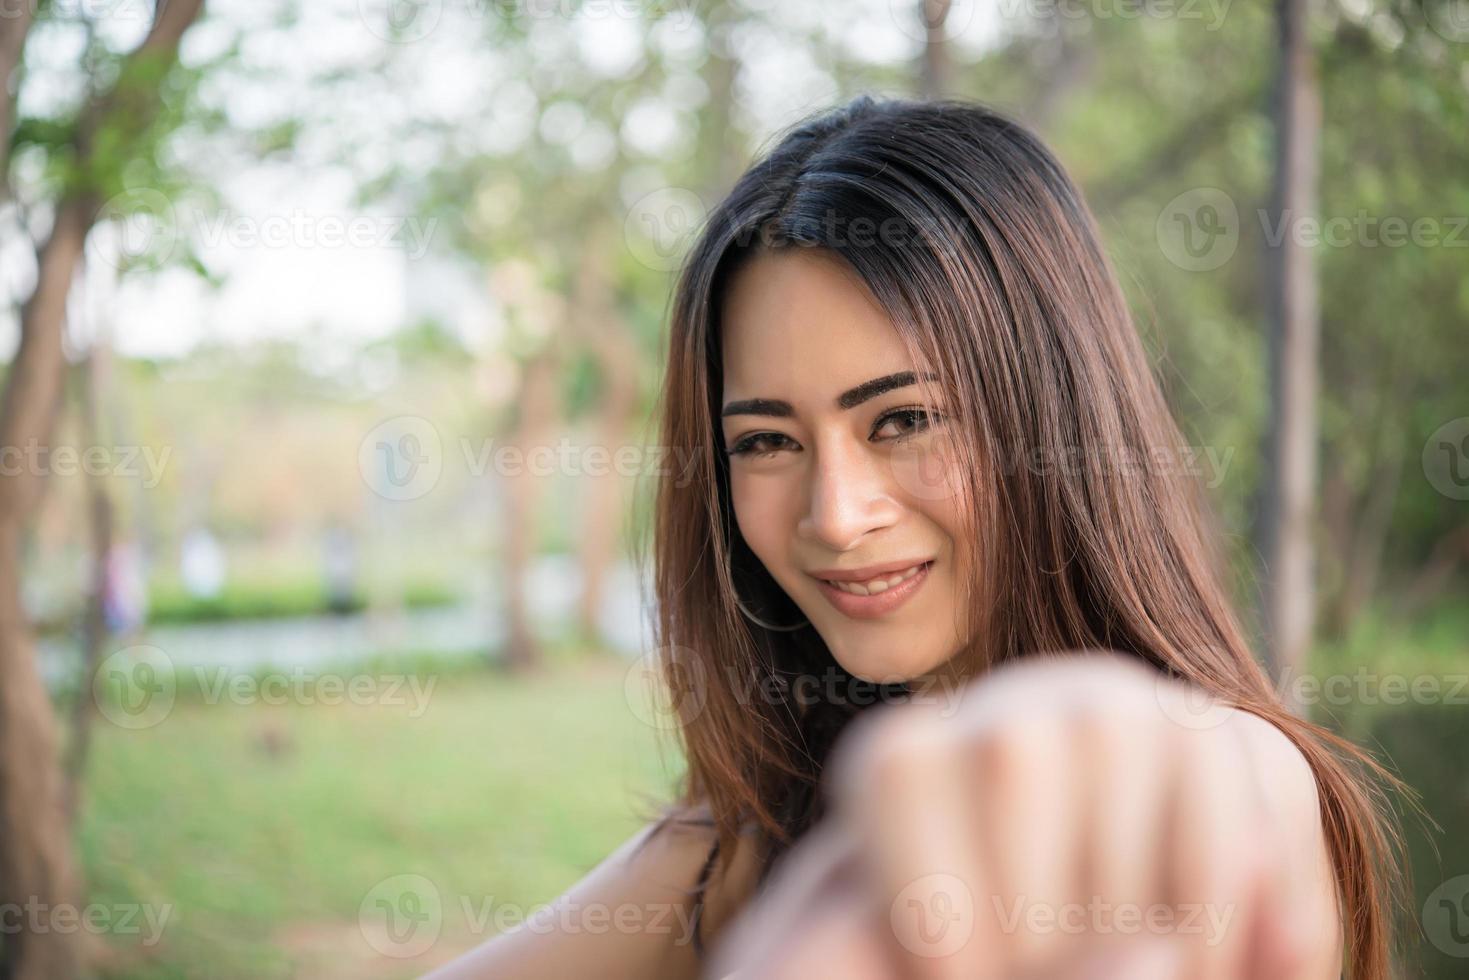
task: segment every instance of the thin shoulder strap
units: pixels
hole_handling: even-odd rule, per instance
[[[693,930],[692,940],[696,954],[701,961],[705,955],[705,947],[702,935],[702,923],[708,884],[719,850],[719,842],[716,838],[701,869],[696,886],[696,901],[691,918]]]

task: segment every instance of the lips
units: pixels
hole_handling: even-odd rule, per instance
[[[857,595],[872,595],[879,594],[918,574],[927,562],[918,562],[904,568],[880,573],[864,579],[836,579],[825,576],[819,577],[845,592]]]
[[[924,583],[933,564],[932,558],[927,560],[894,562],[859,569],[845,570],[829,569],[810,573],[819,583],[822,593],[836,609],[852,619],[871,619],[891,613],[909,599]]]

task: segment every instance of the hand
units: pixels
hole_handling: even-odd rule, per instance
[[[1325,848],[1313,778],[1303,756],[1274,726],[1253,715],[1220,705],[1138,661],[1103,652],[1031,660],[994,671],[965,688],[959,707],[907,704],[863,717],[837,747],[829,770],[834,813],[797,848],[763,897],[734,926],[718,950],[711,977],[790,978],[816,976],[864,980],[1062,977],[1326,980],[1340,976],[1340,937],[1334,879]]]

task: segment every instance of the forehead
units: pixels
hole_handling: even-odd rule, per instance
[[[912,361],[892,321],[854,271],[835,255],[819,248],[791,247],[776,251],[761,251],[746,262],[729,283],[720,317],[725,398],[769,395],[804,401],[803,393],[838,392],[882,374],[913,368]]]

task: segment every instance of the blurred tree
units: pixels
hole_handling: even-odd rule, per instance
[[[544,496],[538,482],[546,478],[528,470],[505,475],[507,488],[502,540],[501,563],[507,630],[505,663],[512,671],[525,672],[541,667],[541,649],[532,621],[530,606],[532,564],[539,550],[538,523]],[[504,441],[519,450],[521,460],[535,459],[537,449],[551,445],[559,426],[559,386],[562,362],[554,347],[547,347],[522,364],[516,399],[518,418]]]
[[[1462,504],[1425,478],[1420,454],[1431,432],[1465,413],[1461,381],[1469,372],[1469,347],[1462,342],[1469,306],[1463,222],[1469,208],[1469,36],[1450,4],[1426,0],[1315,3],[1307,39],[1318,65],[1321,101],[1319,229],[1297,211],[1284,226],[1272,210],[1272,88],[1279,34],[1269,5],[1231,5],[1218,16],[1161,10],[1131,18],[1080,12],[1006,18],[1004,41],[956,73],[956,91],[1011,107],[1033,124],[1043,121],[1047,137],[1087,192],[1182,427],[1196,448],[1228,531],[1241,608],[1262,610],[1268,599],[1259,589],[1265,489],[1271,476],[1263,448],[1268,416],[1267,275],[1282,229],[1315,257],[1322,328],[1317,395],[1320,503],[1311,526],[1323,630],[1343,635],[1368,604],[1418,606],[1453,583],[1469,559],[1469,524]],[[1203,190],[1238,210],[1219,260],[1207,269],[1183,268],[1163,246],[1157,222],[1182,195]],[[1073,57],[1086,61],[1085,84],[1070,87],[1059,102],[1046,94],[1057,83],[1061,37]]]
[[[1469,28],[1447,3],[1378,2],[1360,12],[1338,7],[1320,56],[1326,114],[1323,135],[1322,212],[1350,223],[1346,241],[1328,240],[1321,250],[1323,345],[1321,544],[1322,625],[1329,636],[1344,637],[1369,602],[1388,593],[1404,612],[1414,612],[1431,596],[1440,595],[1469,561],[1469,518],[1462,501],[1446,494],[1426,475],[1421,453],[1433,431],[1465,412],[1463,379],[1469,372],[1469,348],[1462,342],[1469,317],[1469,227],[1469,44]]]
[[[599,449],[599,459],[615,459],[632,434],[642,382],[639,351],[617,301],[615,277],[616,233],[604,220],[592,228],[577,248],[575,277],[568,316],[569,333],[590,353],[600,382],[592,415],[595,419],[590,445]],[[592,640],[600,640],[600,614],[610,572],[621,550],[621,523],[625,513],[624,478],[617,467],[587,466],[579,479],[582,519],[578,556],[582,574],[582,589],[578,604],[581,634]]]
[[[1318,151],[1321,111],[1307,0],[1276,0],[1278,60],[1273,109],[1275,158],[1269,214],[1278,228],[1291,230],[1267,246],[1270,403],[1266,445],[1269,477],[1264,498],[1261,552],[1265,559],[1264,616],[1270,665],[1276,679],[1296,678],[1303,673],[1312,642],[1315,615],[1314,536],[1319,434],[1317,398],[1320,321],[1314,250],[1294,232],[1302,222],[1317,220]]]
[[[697,137],[693,149],[692,172],[702,179],[699,185],[701,199],[710,202],[720,199],[728,192],[744,168],[744,135],[736,126],[739,61],[733,48],[732,33],[739,20],[739,13],[729,0],[715,0],[701,7],[702,27],[705,37],[705,59],[698,76],[707,89],[707,98],[699,111]]]
[[[547,476],[522,467],[495,474],[503,496],[497,560],[509,628],[509,663],[525,669],[539,657],[529,614],[527,578],[549,522],[550,487],[565,482],[576,513],[573,550],[581,584],[576,617],[580,634],[596,641],[609,574],[624,551],[629,478],[617,452],[628,446],[653,394],[646,364],[657,360],[663,307],[679,251],[697,229],[708,202],[723,194],[747,156],[739,115],[740,29],[754,18],[738,4],[721,1],[693,8],[575,6],[554,16],[501,7],[471,25],[491,83],[456,113],[454,124],[438,129],[413,118],[403,135],[435,142],[437,165],[426,172],[395,166],[365,181],[364,196],[405,199],[417,213],[440,218],[450,233],[441,245],[488,268],[486,281],[503,321],[503,334],[482,350],[487,376],[497,380],[487,395],[487,425],[507,448],[551,448],[568,430],[580,433],[572,471]],[[431,50],[452,50],[458,37],[441,26],[422,40],[382,51],[381,71],[407,79]],[[488,134],[478,143],[463,139],[466,131]]]
[[[942,98],[952,94],[952,59],[946,34],[947,22],[952,6],[952,0],[916,0],[919,7],[918,12],[927,37],[921,44],[919,63],[919,94],[925,98]]]
[[[87,693],[103,656],[103,650],[110,633],[107,612],[117,508],[105,474],[93,472],[87,475],[87,528],[89,543],[89,580],[82,625],[82,654],[76,690]],[[116,445],[104,431],[111,414],[106,411],[113,358],[109,324],[97,324],[86,356],[72,372],[83,443],[88,446]],[[73,700],[70,730],[67,739],[64,769],[69,823],[75,824],[80,808],[82,781],[90,746],[92,722],[95,714],[95,702],[84,693]],[[79,278],[84,280],[85,257],[79,262]]]
[[[120,190],[124,168],[150,153],[158,137],[164,87],[183,35],[201,13],[202,0],[160,2],[145,38],[120,63],[112,86],[88,99],[55,148],[59,182],[50,231],[36,251],[36,283],[20,314],[20,340],[0,396],[0,447],[49,447],[64,379],[63,331],[68,294],[89,233],[104,203]],[[23,466],[0,481],[0,902],[18,907],[38,901],[54,909],[75,903],[78,889],[52,708],[38,671],[21,597],[20,551],[24,526],[44,487],[43,472]],[[10,933],[0,947],[0,975],[19,978],[65,978],[77,974],[79,953],[74,937],[57,929]],[[29,4],[21,4],[21,17],[0,19],[0,58],[0,77],[10,80],[32,23]],[[19,142],[7,129],[8,145]]]

